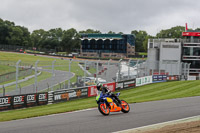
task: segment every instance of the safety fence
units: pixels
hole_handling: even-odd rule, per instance
[[[65,89],[40,93],[33,93],[29,94],[21,95],[8,96],[0,97],[0,111],[14,109],[23,108],[41,105],[63,102],[69,101],[74,99],[90,97],[95,96],[98,94],[98,90],[97,90],[96,86],[85,86],[87,87],[83,87],[71,89]],[[155,75],[151,76],[147,76],[133,79],[116,82],[102,84],[104,86],[111,90],[112,92],[125,89],[132,88],[148,84],[160,82],[165,82],[170,80],[174,80],[175,81],[181,79],[176,75],[172,76],[164,75]]]

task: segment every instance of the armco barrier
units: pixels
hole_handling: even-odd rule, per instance
[[[88,88],[86,87],[82,88],[70,89],[67,89],[56,91],[53,92],[53,103],[65,101],[67,101],[71,99],[74,99],[82,97],[87,97],[88,95]]]
[[[29,107],[40,105],[48,104],[48,93],[46,92],[42,93],[38,93],[22,95],[18,95],[10,96],[0,97],[0,111],[12,109],[16,109],[20,108]]]

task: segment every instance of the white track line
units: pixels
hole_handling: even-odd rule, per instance
[[[149,125],[136,128],[129,129],[115,132],[112,133],[130,133],[138,131],[144,131],[148,130],[149,132],[149,130],[158,129],[163,127],[169,125],[177,124],[187,122],[197,121],[200,120],[200,115],[197,116],[189,117],[181,119],[170,121],[165,122],[156,124]]]

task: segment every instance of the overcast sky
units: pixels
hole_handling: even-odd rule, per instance
[[[92,29],[99,30],[104,33],[107,33],[108,31],[121,32],[128,34],[133,30],[145,30],[148,34],[152,35],[156,35],[161,29],[168,29],[177,25],[184,26],[187,21],[188,25],[188,28],[194,28],[200,27],[200,0],[0,0],[0,18],[14,22],[17,25],[25,26],[31,31],[38,29],[43,29],[48,30],[54,28],[61,28],[65,30],[72,28],[74,28],[79,31],[84,30],[91,28]]]

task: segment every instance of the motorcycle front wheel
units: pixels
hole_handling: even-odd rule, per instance
[[[102,103],[100,104],[98,104],[98,109],[100,112],[101,113],[106,116],[107,115],[111,114],[110,113],[110,109],[109,108],[106,104]]]
[[[122,110],[120,110],[124,113],[128,113],[130,110],[129,104],[125,101],[123,100],[121,100],[121,106]]]

